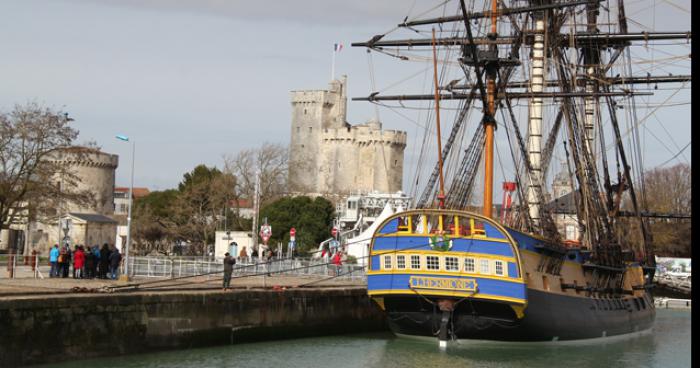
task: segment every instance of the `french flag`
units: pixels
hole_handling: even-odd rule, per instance
[[[334,46],[334,50],[335,52],[339,52],[341,51],[343,47],[342,43],[335,43]]]

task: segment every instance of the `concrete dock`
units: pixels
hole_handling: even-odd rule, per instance
[[[222,291],[218,280],[190,280],[185,284],[159,288],[129,289],[109,289],[104,286],[125,286],[114,281],[58,279],[35,280],[31,279],[0,280],[0,366],[16,366],[103,356],[139,353],[160,350],[229,344],[265,340],[382,330],[386,328],[383,312],[366,296],[366,287],[328,280],[328,285],[305,278],[274,276],[265,280],[265,289],[256,278],[232,280],[233,290]],[[313,287],[299,287],[313,281]]]

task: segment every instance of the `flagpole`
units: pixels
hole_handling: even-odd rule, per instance
[[[332,55],[332,65],[331,76],[331,80],[332,82],[335,78],[334,76],[335,74],[335,58],[336,52],[335,48],[336,48],[334,45],[334,49]]]

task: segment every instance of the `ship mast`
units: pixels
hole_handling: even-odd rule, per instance
[[[488,114],[489,119],[484,119],[485,129],[484,162],[484,185],[483,208],[483,215],[489,218],[492,218],[493,196],[493,164],[495,119],[494,121],[495,109],[495,80],[497,72],[497,67],[495,63],[491,62],[486,64],[487,88]],[[497,0],[492,0],[491,5],[491,33],[487,36],[495,41],[497,38]],[[494,53],[496,58],[498,55],[497,44],[490,44],[490,51]]]
[[[543,180],[543,174],[541,168],[541,148],[543,117],[542,106],[543,108],[543,97],[534,97],[529,100],[528,145],[527,145],[529,160],[529,180],[527,194],[527,199],[530,217],[535,230],[540,228],[541,187]],[[534,43],[532,49],[532,55],[530,85],[530,92],[535,93],[542,93],[544,84],[545,56],[544,34],[545,24],[543,12],[536,12],[533,18],[534,26]]]
[[[434,73],[435,103],[436,122],[439,168],[439,192],[437,197],[439,202],[439,208],[442,209],[445,207],[444,181],[441,137],[440,116],[440,107],[439,103],[440,97],[437,66],[437,58],[435,40],[435,30],[433,27],[432,32],[432,39],[433,63]]]

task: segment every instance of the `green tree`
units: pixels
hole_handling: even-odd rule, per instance
[[[182,182],[178,186],[178,195],[170,207],[171,219],[169,226],[176,237],[190,242],[190,254],[203,254],[207,245],[213,245],[216,230],[230,199],[235,198],[235,179],[233,175],[224,173],[215,167],[208,167],[204,165],[198,165],[191,172],[184,174]]]
[[[261,221],[266,217],[272,228],[272,236],[269,243],[274,244],[278,242],[285,244],[289,241],[289,231],[293,226],[296,230],[297,249],[301,254],[315,250],[319,243],[329,238],[335,211],[333,204],[325,198],[319,197],[312,199],[306,196],[280,198],[262,208],[260,215]]]
[[[133,211],[133,221],[132,226],[134,245],[134,251],[143,254],[149,254],[154,252],[162,254],[169,255],[174,241],[173,233],[168,225],[175,224],[172,220],[172,211],[171,206],[176,200],[179,193],[175,188],[163,191],[155,191],[144,197],[135,200]]]

